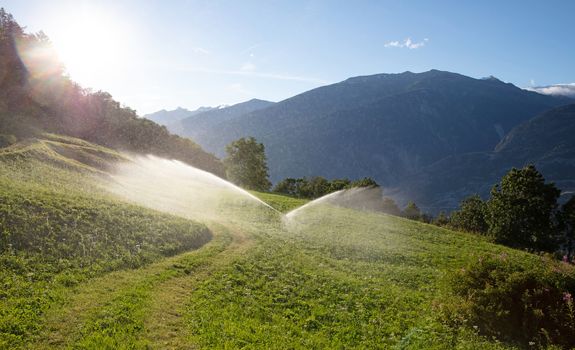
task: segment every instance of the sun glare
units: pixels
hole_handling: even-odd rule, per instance
[[[74,11],[58,24],[57,29],[52,33],[48,33],[59,56],[71,78],[76,81],[89,87],[98,87],[99,78],[104,74],[109,74],[119,69],[123,61],[127,39],[127,27],[120,21],[115,19],[111,14],[99,9],[85,9]]]

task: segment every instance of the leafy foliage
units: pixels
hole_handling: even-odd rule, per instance
[[[575,348],[575,306],[573,298],[575,294],[575,268],[571,265],[550,260],[542,257],[539,262],[526,263],[506,254],[495,255],[485,255],[454,274],[451,283],[453,290],[461,299],[456,301],[460,319],[465,319],[470,324],[478,327],[483,334],[495,336],[499,339],[519,343],[524,346],[539,344],[545,346],[553,344],[566,348]]]
[[[441,226],[446,226],[450,224],[451,218],[443,211],[441,211],[438,215],[438,216],[433,219],[432,222],[434,225]]]
[[[488,233],[495,238],[497,242],[514,247],[545,251],[553,251],[558,247],[559,236],[554,218],[554,212],[557,206],[557,202],[560,192],[553,183],[546,183],[541,173],[540,174],[534,166],[530,165],[520,169],[513,169],[503,177],[500,184],[493,187],[490,199],[487,203],[487,221],[489,225]]]
[[[266,160],[265,149],[263,144],[257,142],[254,137],[239,139],[229,144],[226,148],[227,156],[224,160],[224,164],[226,168],[226,173],[229,179],[236,184],[251,190],[265,191],[269,190],[271,184],[268,179],[268,170]]]
[[[274,192],[300,198],[315,199],[336,191],[358,187],[379,187],[376,181],[368,177],[355,181],[345,178],[329,180],[319,176],[308,178],[287,178],[277,183],[272,192]]]
[[[483,234],[487,233],[488,227],[486,220],[486,213],[487,207],[485,202],[477,195],[473,195],[464,199],[460,205],[460,209],[452,213],[451,216],[450,226],[455,229],[470,232]]]
[[[573,254],[575,253],[575,194],[562,206],[560,214],[560,222],[563,233],[565,240],[565,245],[564,247],[566,252],[567,260],[570,260],[574,258]]]

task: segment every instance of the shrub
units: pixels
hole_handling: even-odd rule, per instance
[[[575,287],[575,270],[574,266],[544,257],[539,261],[528,262],[517,260],[513,260],[504,253],[498,256],[484,256],[454,274],[450,282],[454,293],[458,297],[457,306],[460,318],[465,319],[485,335],[495,336],[501,340],[528,345],[556,345],[566,348],[575,348],[575,307],[574,303]]]
[[[452,213],[451,218],[450,226],[455,229],[475,233],[486,234],[488,227],[485,217],[486,213],[486,204],[477,194],[464,199],[460,205],[460,209]]]

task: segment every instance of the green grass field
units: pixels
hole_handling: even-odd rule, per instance
[[[322,349],[375,348],[422,349],[496,349],[513,347],[478,334],[472,324],[452,325],[444,315],[443,306],[453,301],[447,281],[453,272],[475,261],[483,254],[505,255],[519,262],[533,263],[539,257],[493,244],[478,236],[456,232],[387,215],[329,206],[311,207],[290,220],[262,206],[227,212],[221,207],[221,220],[209,220],[199,223],[125,202],[97,185],[110,180],[106,173],[111,163],[126,160],[118,153],[78,141],[49,135],[44,139],[0,150],[0,222],[1,244],[0,348],[159,349],[207,348]],[[306,201],[271,194],[253,193],[280,211],[286,212],[301,205]]]

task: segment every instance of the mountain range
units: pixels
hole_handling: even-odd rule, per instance
[[[402,203],[412,199],[432,213],[443,208],[453,208],[461,198],[472,193],[486,193],[493,183],[512,166],[520,166],[524,163],[551,164],[561,156],[563,166],[556,168],[545,166],[549,177],[571,184],[568,168],[569,152],[550,155],[546,147],[561,139],[569,138],[567,134],[553,135],[556,124],[575,123],[571,117],[555,119],[543,113],[552,110],[551,115],[561,112],[555,108],[575,101],[564,96],[548,95],[522,89],[493,77],[477,79],[450,72],[432,70],[421,73],[378,74],[351,78],[341,82],[311,90],[277,103],[255,100],[224,108],[196,113],[179,121],[179,128],[171,131],[190,137],[208,151],[222,157],[226,144],[240,137],[253,136],[265,145],[272,182],[286,177],[321,176],[332,178],[344,177],[357,178],[368,176],[374,178]],[[555,126],[544,133],[539,124],[548,119],[554,120]]]
[[[173,125],[177,125],[180,121],[184,119],[200,113],[208,111],[213,109],[217,109],[219,107],[199,107],[198,109],[191,111],[185,108],[179,107],[173,110],[165,110],[165,109],[152,113],[144,115],[143,118],[151,120],[158,124],[166,126],[169,128]]]

